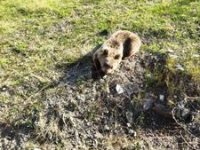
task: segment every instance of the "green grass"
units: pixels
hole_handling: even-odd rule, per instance
[[[192,75],[193,80],[200,82],[200,58],[195,56],[200,53],[199,36],[200,38],[200,4],[198,0],[176,0],[172,1],[168,0],[164,1],[159,0],[151,1],[138,0],[133,1],[123,0],[118,1],[94,0],[82,0],[78,1],[74,0],[1,0],[0,5],[0,87],[6,86],[10,92],[0,94],[0,103],[6,106],[4,112],[1,116],[0,122],[14,122],[24,114],[28,116],[32,114],[33,110],[42,111],[42,96],[37,95],[43,88],[59,78],[60,74],[55,68],[56,64],[69,63],[75,61],[83,56],[93,48],[104,41],[105,37],[100,36],[96,33],[106,29],[111,33],[119,29],[124,29],[137,32],[143,41],[142,51],[166,53],[171,48],[179,58],[173,59],[169,59],[167,65],[172,72],[178,62],[185,68],[184,72]]]

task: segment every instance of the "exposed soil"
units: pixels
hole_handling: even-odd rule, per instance
[[[32,117],[32,122],[33,126],[29,128],[26,126],[19,127],[4,124],[0,125],[1,133],[1,143],[0,147],[3,149],[24,149],[30,139],[41,145],[45,149],[53,148],[62,149],[141,149],[200,149],[200,120],[199,116],[200,104],[200,85],[192,80],[189,75],[177,70],[177,72],[170,72],[166,65],[167,54],[146,54],[140,54],[136,57],[123,60],[119,69],[114,75],[101,77],[97,79],[92,78],[91,60],[90,56],[86,56],[72,65],[60,66],[59,70],[64,70],[63,75],[57,83],[41,92],[43,98],[44,110],[41,112],[36,112]],[[178,87],[182,87],[182,91],[178,90],[174,90],[173,96],[170,92],[169,85],[167,85],[166,80],[174,83]],[[156,71],[161,75],[157,78],[152,77]],[[169,103],[173,100],[173,104]]]

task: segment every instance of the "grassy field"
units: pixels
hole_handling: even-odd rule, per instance
[[[9,0],[1,0],[0,3],[0,117],[0,124],[8,124],[14,126],[26,125],[31,127],[31,121],[30,119],[34,112],[43,112],[43,100],[40,92],[49,86],[53,82],[57,82],[62,73],[55,68],[61,64],[66,64],[74,62],[88,53],[96,46],[104,41],[107,37],[98,35],[101,31],[106,31],[111,34],[119,29],[125,29],[135,32],[142,38],[143,44],[141,51],[146,52],[156,52],[163,53],[174,52],[173,56],[167,60],[167,65],[172,72],[177,69],[177,64],[181,65],[182,69],[185,73],[190,74],[192,79],[196,82],[200,82],[200,2],[197,0],[154,0],[152,1],[144,0],[133,1],[123,0],[112,1],[100,0]],[[167,83],[172,87],[171,92],[177,87],[173,87],[173,83]]]

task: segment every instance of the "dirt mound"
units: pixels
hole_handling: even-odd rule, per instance
[[[45,149],[51,148],[84,149],[142,149],[177,149],[188,148],[200,149],[199,140],[200,127],[199,110],[200,106],[199,91],[199,84],[194,82],[189,75],[177,70],[177,72],[171,72],[167,67],[166,63],[168,56],[165,54],[149,54],[145,53],[139,55],[133,59],[127,59],[123,61],[118,71],[113,75],[109,76],[105,76],[96,80],[92,79],[91,60],[89,55],[73,64],[61,67],[64,71],[63,75],[54,87],[46,89],[41,93],[44,100],[44,110],[35,114],[33,124],[32,130],[27,133],[26,138],[22,140],[24,133],[17,133],[17,129],[15,130],[16,134],[11,136],[17,136],[20,142],[21,148],[27,147],[29,140],[32,139],[39,144]],[[18,147],[15,138],[10,139],[6,136],[1,135],[1,139],[8,141],[4,143],[4,148],[10,144],[13,144],[13,147]],[[171,91],[171,83],[178,88]]]

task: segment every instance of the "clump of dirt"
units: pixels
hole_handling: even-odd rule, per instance
[[[192,81],[189,75],[182,72],[170,72],[166,64],[168,55],[164,54],[143,53],[133,58],[123,60],[119,69],[115,74],[94,79],[92,77],[92,72],[91,68],[92,64],[90,55],[70,65],[61,68],[65,68],[63,75],[55,86],[44,90],[42,94],[44,101],[44,111],[37,113],[37,119],[33,122],[34,126],[33,131],[29,132],[29,138],[21,142],[22,148],[26,147],[28,142],[32,140],[39,145],[46,148],[54,147],[58,148],[77,149],[158,149],[181,149],[185,147],[196,149],[200,148],[199,139],[200,127],[199,110],[200,106],[199,91],[199,84]],[[168,82],[172,82],[179,87],[185,87],[181,90],[171,92]],[[1,139],[5,139],[6,137],[1,136]],[[188,82],[184,84],[179,84],[182,82]],[[188,87],[192,85],[193,89]],[[188,96],[188,93],[194,94]]]

